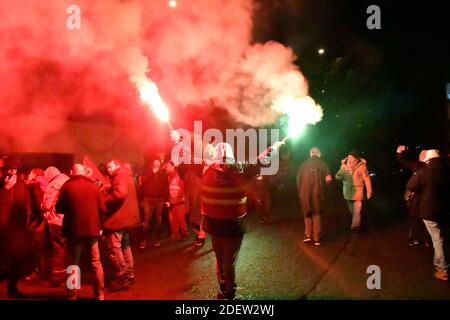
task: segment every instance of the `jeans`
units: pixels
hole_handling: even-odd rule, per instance
[[[235,278],[235,268],[239,251],[242,243],[243,237],[238,237],[228,238],[215,235],[211,235],[212,245],[216,258],[216,271],[219,284],[224,285],[226,292],[234,292],[236,287]]]
[[[442,271],[447,271],[448,267],[444,251],[443,239],[440,228],[439,224],[435,221],[423,220],[424,223],[431,237],[434,249],[434,265],[437,270]]]
[[[361,225],[361,219],[362,201],[360,200],[347,200],[347,205],[350,212],[352,216],[352,223],[351,227],[352,229],[359,228]]]
[[[82,250],[83,246],[89,253],[89,260],[92,271],[94,274],[94,285],[93,283],[95,298],[104,297],[104,274],[102,265],[100,259],[100,253],[99,249],[98,238],[85,238],[83,239],[71,239],[67,241],[70,265],[75,265],[79,266]],[[75,290],[69,290],[69,295],[76,295]]]
[[[120,278],[127,272],[134,272],[134,259],[132,254],[130,242],[129,238],[129,234],[123,230],[118,231],[109,231],[105,233],[105,237],[107,242],[108,257],[112,265],[115,278]]]
[[[162,219],[162,215],[165,204],[164,199],[150,198],[145,198],[143,202],[144,215],[143,224],[143,241],[147,237],[150,231],[151,223],[154,217],[154,223],[152,235],[152,241],[158,241],[160,236]]]

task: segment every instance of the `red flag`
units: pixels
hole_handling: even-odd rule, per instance
[[[110,187],[110,183],[109,179],[104,176],[92,160],[86,155],[85,154],[83,161],[83,165],[85,166],[86,170],[86,176],[96,183],[102,185],[106,187]]]

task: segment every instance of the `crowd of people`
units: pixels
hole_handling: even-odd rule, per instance
[[[66,286],[68,265],[79,265],[83,248],[85,248],[93,275],[94,298],[101,300],[105,298],[105,275],[102,263],[107,262],[113,271],[108,286],[109,291],[124,290],[135,283],[134,262],[129,230],[139,230],[139,249],[144,250],[150,246],[158,247],[167,234],[170,241],[186,241],[189,237],[189,229],[196,233],[194,245],[202,246],[208,233],[211,237],[211,243],[216,259],[216,270],[219,287],[218,299],[234,299],[236,292],[236,261],[246,231],[241,219],[246,215],[249,203],[253,205],[261,223],[271,222],[271,201],[266,177],[259,175],[259,165],[244,165],[236,162],[230,144],[218,143],[211,158],[199,165],[180,164],[175,158],[165,161],[161,158],[154,159],[149,170],[141,176],[134,175],[129,165],[115,158],[105,164],[110,184],[99,183],[90,178],[86,167],[75,163],[67,175],[53,166],[44,169],[36,168],[22,172],[20,163],[13,157],[1,158],[0,197],[0,237],[1,273],[6,275],[8,296],[19,298],[24,297],[17,284],[22,277],[42,277],[52,286]],[[428,230],[434,249],[435,278],[448,281],[448,265],[444,251],[441,221],[446,212],[446,196],[449,179],[448,167],[437,150],[425,150],[418,161],[406,161],[402,155],[406,147],[400,146],[397,150],[397,156],[401,165],[412,170],[413,174],[406,187],[405,198],[410,215],[409,245],[415,245],[427,239],[422,229]],[[315,147],[309,151],[309,158],[298,168],[297,183],[301,211],[304,217],[305,230],[303,243],[322,246],[322,210],[326,197],[325,187],[333,181],[328,165],[321,159],[321,151]],[[351,231],[361,233],[363,201],[372,198],[372,186],[366,162],[354,149],[342,161],[334,179],[342,181],[344,198],[352,218]],[[276,146],[262,153],[257,159],[269,161]],[[77,299],[77,287],[66,287],[69,299]]]
[[[10,297],[21,298],[25,295],[18,288],[18,280],[25,277],[29,279],[40,278],[52,287],[66,287],[68,265],[79,265],[83,248],[88,254],[88,260],[94,276],[93,288],[96,299],[105,299],[105,278],[102,261],[108,263],[112,272],[108,285],[108,291],[122,291],[135,283],[134,262],[130,239],[130,230],[139,238],[139,248],[145,250],[148,246],[159,247],[163,240],[182,241],[189,239],[189,229],[196,234],[193,245],[200,247],[204,245],[206,237],[206,229],[211,228],[211,222],[202,211],[202,194],[204,186],[202,177],[210,166],[175,165],[171,160],[165,161],[164,157],[156,157],[151,163],[151,168],[140,176],[133,174],[129,165],[117,159],[112,159],[103,167],[109,183],[89,177],[93,170],[81,164],[74,164],[67,175],[53,166],[43,169],[22,170],[23,166],[15,157],[4,157],[1,164],[0,205],[1,274],[7,277],[7,292]],[[270,222],[270,196],[264,176],[253,175],[246,180],[247,184],[239,186],[244,198],[247,193],[259,215],[261,223]],[[67,289],[68,298],[77,299],[77,288]],[[229,261],[227,257],[223,273],[230,274]],[[220,238],[213,236],[214,248],[220,246]],[[246,213],[246,203],[241,203],[242,213]],[[229,284],[229,291],[236,287]],[[216,203],[209,203],[213,208]]]

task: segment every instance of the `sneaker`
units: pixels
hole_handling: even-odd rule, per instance
[[[204,245],[205,243],[205,238],[197,238],[194,243],[194,245],[200,247]]]
[[[317,246],[321,246],[321,242],[319,241],[314,241],[314,245]]]
[[[142,240],[140,243],[140,244],[139,248],[142,249],[146,249],[146,248],[148,244],[147,240]]]
[[[447,271],[437,270],[439,271],[436,271],[434,275],[435,277],[436,278],[443,281],[448,281],[448,275]]]
[[[311,243],[312,241],[311,237],[305,235],[303,241],[305,243]]]
[[[158,241],[157,241],[153,243],[153,247],[160,247],[161,245],[162,244]]]
[[[419,241],[417,240],[410,240],[408,244],[408,246],[414,246],[419,244]]]

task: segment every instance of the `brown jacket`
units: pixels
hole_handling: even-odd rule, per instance
[[[343,181],[343,195],[345,200],[364,200],[364,190],[365,188],[368,194],[372,194],[372,190],[371,181],[368,172],[366,162],[363,158],[358,162],[353,170],[350,169],[343,159],[340,170],[336,173],[336,179]]]
[[[136,187],[132,177],[132,171],[124,167],[119,167],[114,173],[111,182],[111,188],[108,192],[106,198],[106,204],[108,211],[108,213],[105,219],[104,229],[109,230],[116,231],[135,226],[140,225],[140,219]]]

